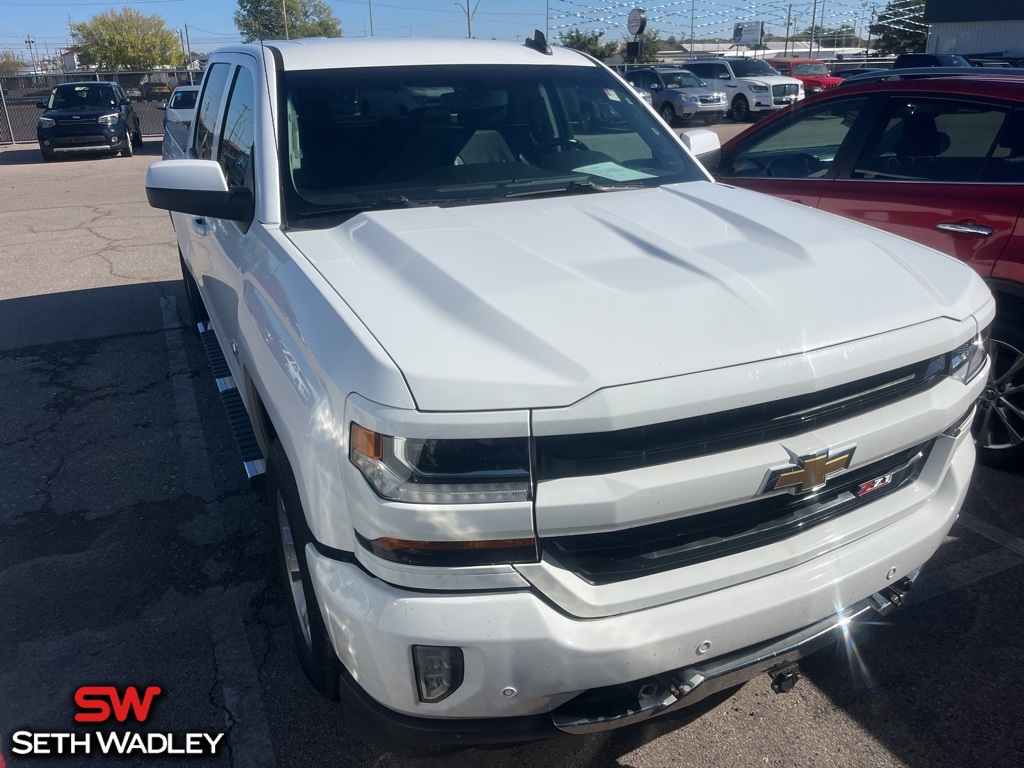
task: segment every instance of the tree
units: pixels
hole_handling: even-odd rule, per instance
[[[572,29],[560,34],[559,44],[563,47],[581,51],[601,60],[611,57],[619,51],[619,44],[614,42],[600,42],[604,32],[587,32],[577,29]]]
[[[0,76],[11,76],[21,74],[26,66],[26,62],[21,55],[9,50],[0,51]]]
[[[287,36],[285,32],[285,19],[282,13],[282,0],[238,0],[238,9],[234,15],[234,21],[245,43],[260,40],[311,37],[342,37],[342,29],[340,23],[324,0],[284,0],[287,11]]]
[[[163,19],[156,15],[148,16],[127,6],[118,11],[110,9],[94,17],[88,22],[71,23],[70,27],[72,40],[78,52],[79,61],[84,65],[97,65],[100,70],[126,69],[131,70],[149,70],[160,65],[178,65],[183,62],[178,36],[172,31],[165,28]]]
[[[927,43],[927,25],[922,21],[926,0],[889,0],[885,9],[879,16],[877,22],[868,28],[873,38],[872,46],[884,54],[894,54],[924,51]]]
[[[666,48],[666,43],[660,36],[658,31],[649,27],[642,33],[641,37],[643,44],[643,55],[638,58],[636,63],[650,63],[659,61],[659,53]]]

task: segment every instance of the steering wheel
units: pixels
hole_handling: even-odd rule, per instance
[[[574,138],[558,138],[553,140],[543,143],[526,154],[526,159],[532,162],[549,153],[559,148],[576,151],[586,151],[590,149],[586,144],[579,140]]]
[[[808,178],[822,169],[822,163],[814,156],[804,153],[796,153],[791,155],[787,155],[774,158],[767,164],[766,171],[768,176],[787,178]]]

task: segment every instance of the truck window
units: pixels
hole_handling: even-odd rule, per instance
[[[198,112],[195,145],[196,156],[200,159],[212,159],[215,125],[224,93],[230,65],[225,63],[213,64],[208,73],[204,84]]]
[[[222,131],[222,137],[216,158],[223,168],[229,187],[245,186],[252,152],[254,127],[254,88],[252,76],[245,67],[239,67],[229,95]]]

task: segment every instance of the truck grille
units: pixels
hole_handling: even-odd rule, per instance
[[[655,524],[606,533],[573,535],[541,539],[541,549],[561,565],[592,584],[606,584],[649,575],[745,551],[779,541],[846,514],[912,483],[918,478],[935,441],[931,440],[900,453],[838,476],[817,493],[801,496],[784,493],[743,503],[735,506]],[[863,486],[883,476],[888,482],[862,496]]]
[[[773,97],[797,96],[799,87],[797,84],[782,84],[780,85],[772,85],[772,91]]]
[[[671,463],[787,438],[877,409],[927,390],[942,380],[949,367],[948,354],[889,372],[813,393],[727,411],[603,433],[535,437],[536,467],[538,481],[569,477],[590,476]]]
[[[97,124],[97,118],[93,117],[90,118],[86,117],[78,119],[66,119],[58,120],[56,124],[63,126],[70,126],[93,125]]]

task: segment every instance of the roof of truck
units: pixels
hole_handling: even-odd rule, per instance
[[[285,70],[291,71],[312,69],[454,64],[477,65],[542,65],[597,66],[594,61],[576,51],[553,46],[549,55],[517,43],[482,40],[381,39],[308,38],[309,39],[263,41],[265,46],[279,53]],[[259,55],[259,42],[247,45],[227,46],[215,52],[244,52]]]

